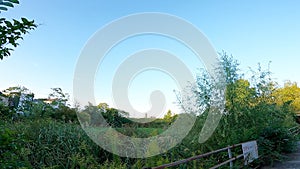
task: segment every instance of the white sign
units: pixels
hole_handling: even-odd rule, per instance
[[[242,147],[245,163],[246,166],[247,164],[252,162],[253,160],[258,158],[258,151],[257,142],[255,141],[252,141],[248,142],[244,143],[243,142]]]

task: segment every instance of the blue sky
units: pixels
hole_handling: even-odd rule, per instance
[[[52,87],[60,87],[66,92],[72,94],[73,77],[76,63],[82,49],[90,37],[100,28],[114,20],[127,15],[143,12],[161,12],[177,16],[186,20],[194,25],[204,33],[218,52],[223,50],[232,55],[240,62],[243,72],[247,72],[249,67],[255,68],[259,61],[265,68],[270,60],[272,61],[271,70],[276,81],[282,84],[284,80],[291,80],[300,83],[298,60],[300,53],[300,13],[299,8],[300,2],[293,0],[266,0],[262,1],[258,0],[203,1],[199,0],[186,1],[162,0],[105,0],[74,1],[66,0],[62,1],[54,0],[50,1],[26,0],[21,0],[21,4],[0,15],[9,18],[19,18],[23,16],[35,20],[39,27],[24,37],[24,41],[20,41],[20,45],[11,56],[0,61],[0,90],[17,85],[25,86],[35,93],[37,97],[45,97],[49,94]],[[122,59],[132,52],[145,48],[159,48],[168,49],[181,56],[182,60],[188,65],[192,72],[196,73],[197,67],[202,67],[201,63],[196,62],[189,51],[172,40],[155,36],[141,36],[129,39],[112,50],[103,62],[107,68],[106,72],[99,69],[95,82],[95,94],[98,101],[111,103],[111,96],[109,92],[100,90],[97,86],[101,85],[110,87],[109,81],[113,75],[113,68],[117,66]],[[154,71],[138,75],[131,84],[129,96],[134,106],[141,111],[148,106],[149,93],[154,89],[160,89],[166,92],[166,98],[168,102],[167,108],[176,109],[171,103],[176,100],[172,91],[177,86],[171,78],[160,72]],[[124,57],[116,60],[116,55]],[[138,90],[143,92],[134,92]]]

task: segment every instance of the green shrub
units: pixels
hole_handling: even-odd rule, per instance
[[[281,127],[279,128],[271,127],[267,127],[262,131],[259,139],[258,140],[259,152],[261,155],[260,161],[264,164],[273,164],[274,161],[279,161],[283,159],[284,157],[283,153],[289,153],[293,152],[296,148],[297,140],[295,136],[286,128]]]
[[[0,118],[3,119],[11,118],[14,113],[14,111],[10,109],[10,108],[0,101]]]
[[[27,158],[27,157],[29,150],[23,146],[27,141],[22,133],[18,133],[16,130],[4,127],[1,123],[0,130],[0,168],[4,169],[9,168],[11,168],[31,167],[31,166]]]

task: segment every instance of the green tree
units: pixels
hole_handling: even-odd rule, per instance
[[[278,89],[274,91],[274,96],[276,99],[277,104],[282,105],[286,104],[290,104],[295,112],[300,113],[300,89],[298,86],[296,82],[286,81],[283,88],[278,88]]]
[[[49,94],[48,99],[50,99],[52,101],[51,106],[52,112],[50,115],[50,117],[58,120],[61,120],[65,122],[77,122],[77,116],[78,108],[71,108],[67,102],[69,101],[69,95],[68,93],[64,93],[61,88],[51,88],[52,92]]]
[[[64,93],[61,88],[51,88],[52,92],[48,95],[48,99],[50,99],[54,101],[51,103],[53,106],[64,107],[62,106],[67,106],[67,103],[69,99],[69,95],[68,93]]]
[[[131,123],[130,119],[125,118],[129,116],[129,113],[125,111],[114,108],[110,108],[108,104],[106,103],[101,103],[97,106],[101,111],[101,113],[102,115],[110,126],[115,127],[121,127],[123,123],[124,124],[127,123]]]
[[[276,91],[276,83],[271,78],[271,72],[269,71],[269,67],[265,70],[259,65],[258,70],[251,70],[252,76],[250,79],[245,79],[243,74],[240,73],[239,64],[232,56],[229,56],[224,52],[220,54],[220,66],[215,69],[215,72],[223,74],[225,78],[226,89],[225,94],[225,109],[223,112],[222,117],[217,128],[205,145],[198,147],[202,151],[206,151],[211,150],[212,147],[219,148],[214,145],[222,145],[224,146],[246,141],[253,139],[257,139],[267,126],[273,129],[280,128],[287,128],[295,125],[295,121],[289,107],[289,105],[285,104],[280,105],[275,103],[274,91]],[[191,137],[192,139],[197,140],[199,132],[203,129],[203,126],[207,118],[211,103],[212,103],[214,84],[215,82],[208,72],[202,71],[197,77],[195,86],[194,84],[191,89],[196,97],[196,99],[190,99],[189,105],[196,106],[200,110],[204,110],[202,114],[197,114],[197,121],[192,132]],[[295,94],[298,90],[294,90]],[[189,142],[193,142],[193,140],[189,140]]]
[[[168,123],[170,123],[174,121],[175,121],[175,120],[177,116],[177,115],[172,113],[171,110],[168,110],[166,114],[164,116],[163,120]]]
[[[234,83],[230,84],[227,85],[226,96],[226,107],[227,111],[232,112],[236,112],[241,111],[247,108],[252,105],[253,105],[254,100],[253,99],[255,95],[255,88],[251,87],[249,81],[244,79],[238,79],[240,80],[236,80]]]
[[[236,105],[235,100],[236,94],[232,94],[235,92],[235,88],[240,86],[241,81],[237,84],[236,82],[241,79],[242,75],[239,74],[239,63],[231,56],[224,52],[219,53],[220,59],[220,65],[214,69],[215,73],[219,75],[217,76],[222,76],[222,78],[225,81],[220,83],[225,83],[226,87],[226,94],[225,92],[226,100],[226,112],[232,112]],[[202,69],[200,73],[196,77],[196,84],[192,85],[191,89],[193,93],[196,98],[196,103],[189,103],[189,105],[195,106],[200,112],[204,112],[206,110],[210,109],[211,103],[214,95],[213,91],[218,88],[216,85],[218,79],[214,79],[207,71]]]
[[[109,105],[106,103],[99,103],[97,107],[100,109],[104,109],[105,110],[109,109]]]
[[[0,60],[11,55],[11,51],[13,51],[13,48],[17,47],[19,45],[18,41],[19,39],[23,39],[23,36],[28,33],[30,32],[28,31],[35,29],[37,26],[34,21],[35,20],[29,20],[23,17],[19,20],[14,19],[10,21],[5,18],[0,18]],[[1,0],[0,3],[0,12],[8,10],[8,7],[14,7],[14,4],[19,4],[19,0]]]
[[[13,86],[15,87],[10,87],[7,89],[3,90],[3,91],[9,98],[10,105],[14,110],[29,114],[31,113],[30,111],[32,106],[32,102],[34,97],[34,95],[30,90],[23,86]]]

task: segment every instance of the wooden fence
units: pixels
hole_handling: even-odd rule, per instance
[[[195,156],[185,159],[162,165],[154,167],[144,167],[144,169],[165,169],[163,168],[178,166],[178,165],[190,162],[194,160],[200,159],[211,155],[214,154],[225,151],[229,152],[228,153],[228,157],[229,159],[225,161],[210,168],[208,169],[215,169],[224,165],[229,164],[230,168],[233,168],[233,161],[234,161],[240,158],[244,157],[244,154],[240,154],[234,157],[232,157],[232,153],[231,151],[232,149],[237,147],[241,147],[244,143],[240,143],[238,144],[232,145],[227,147],[216,150],[203,154]]]

